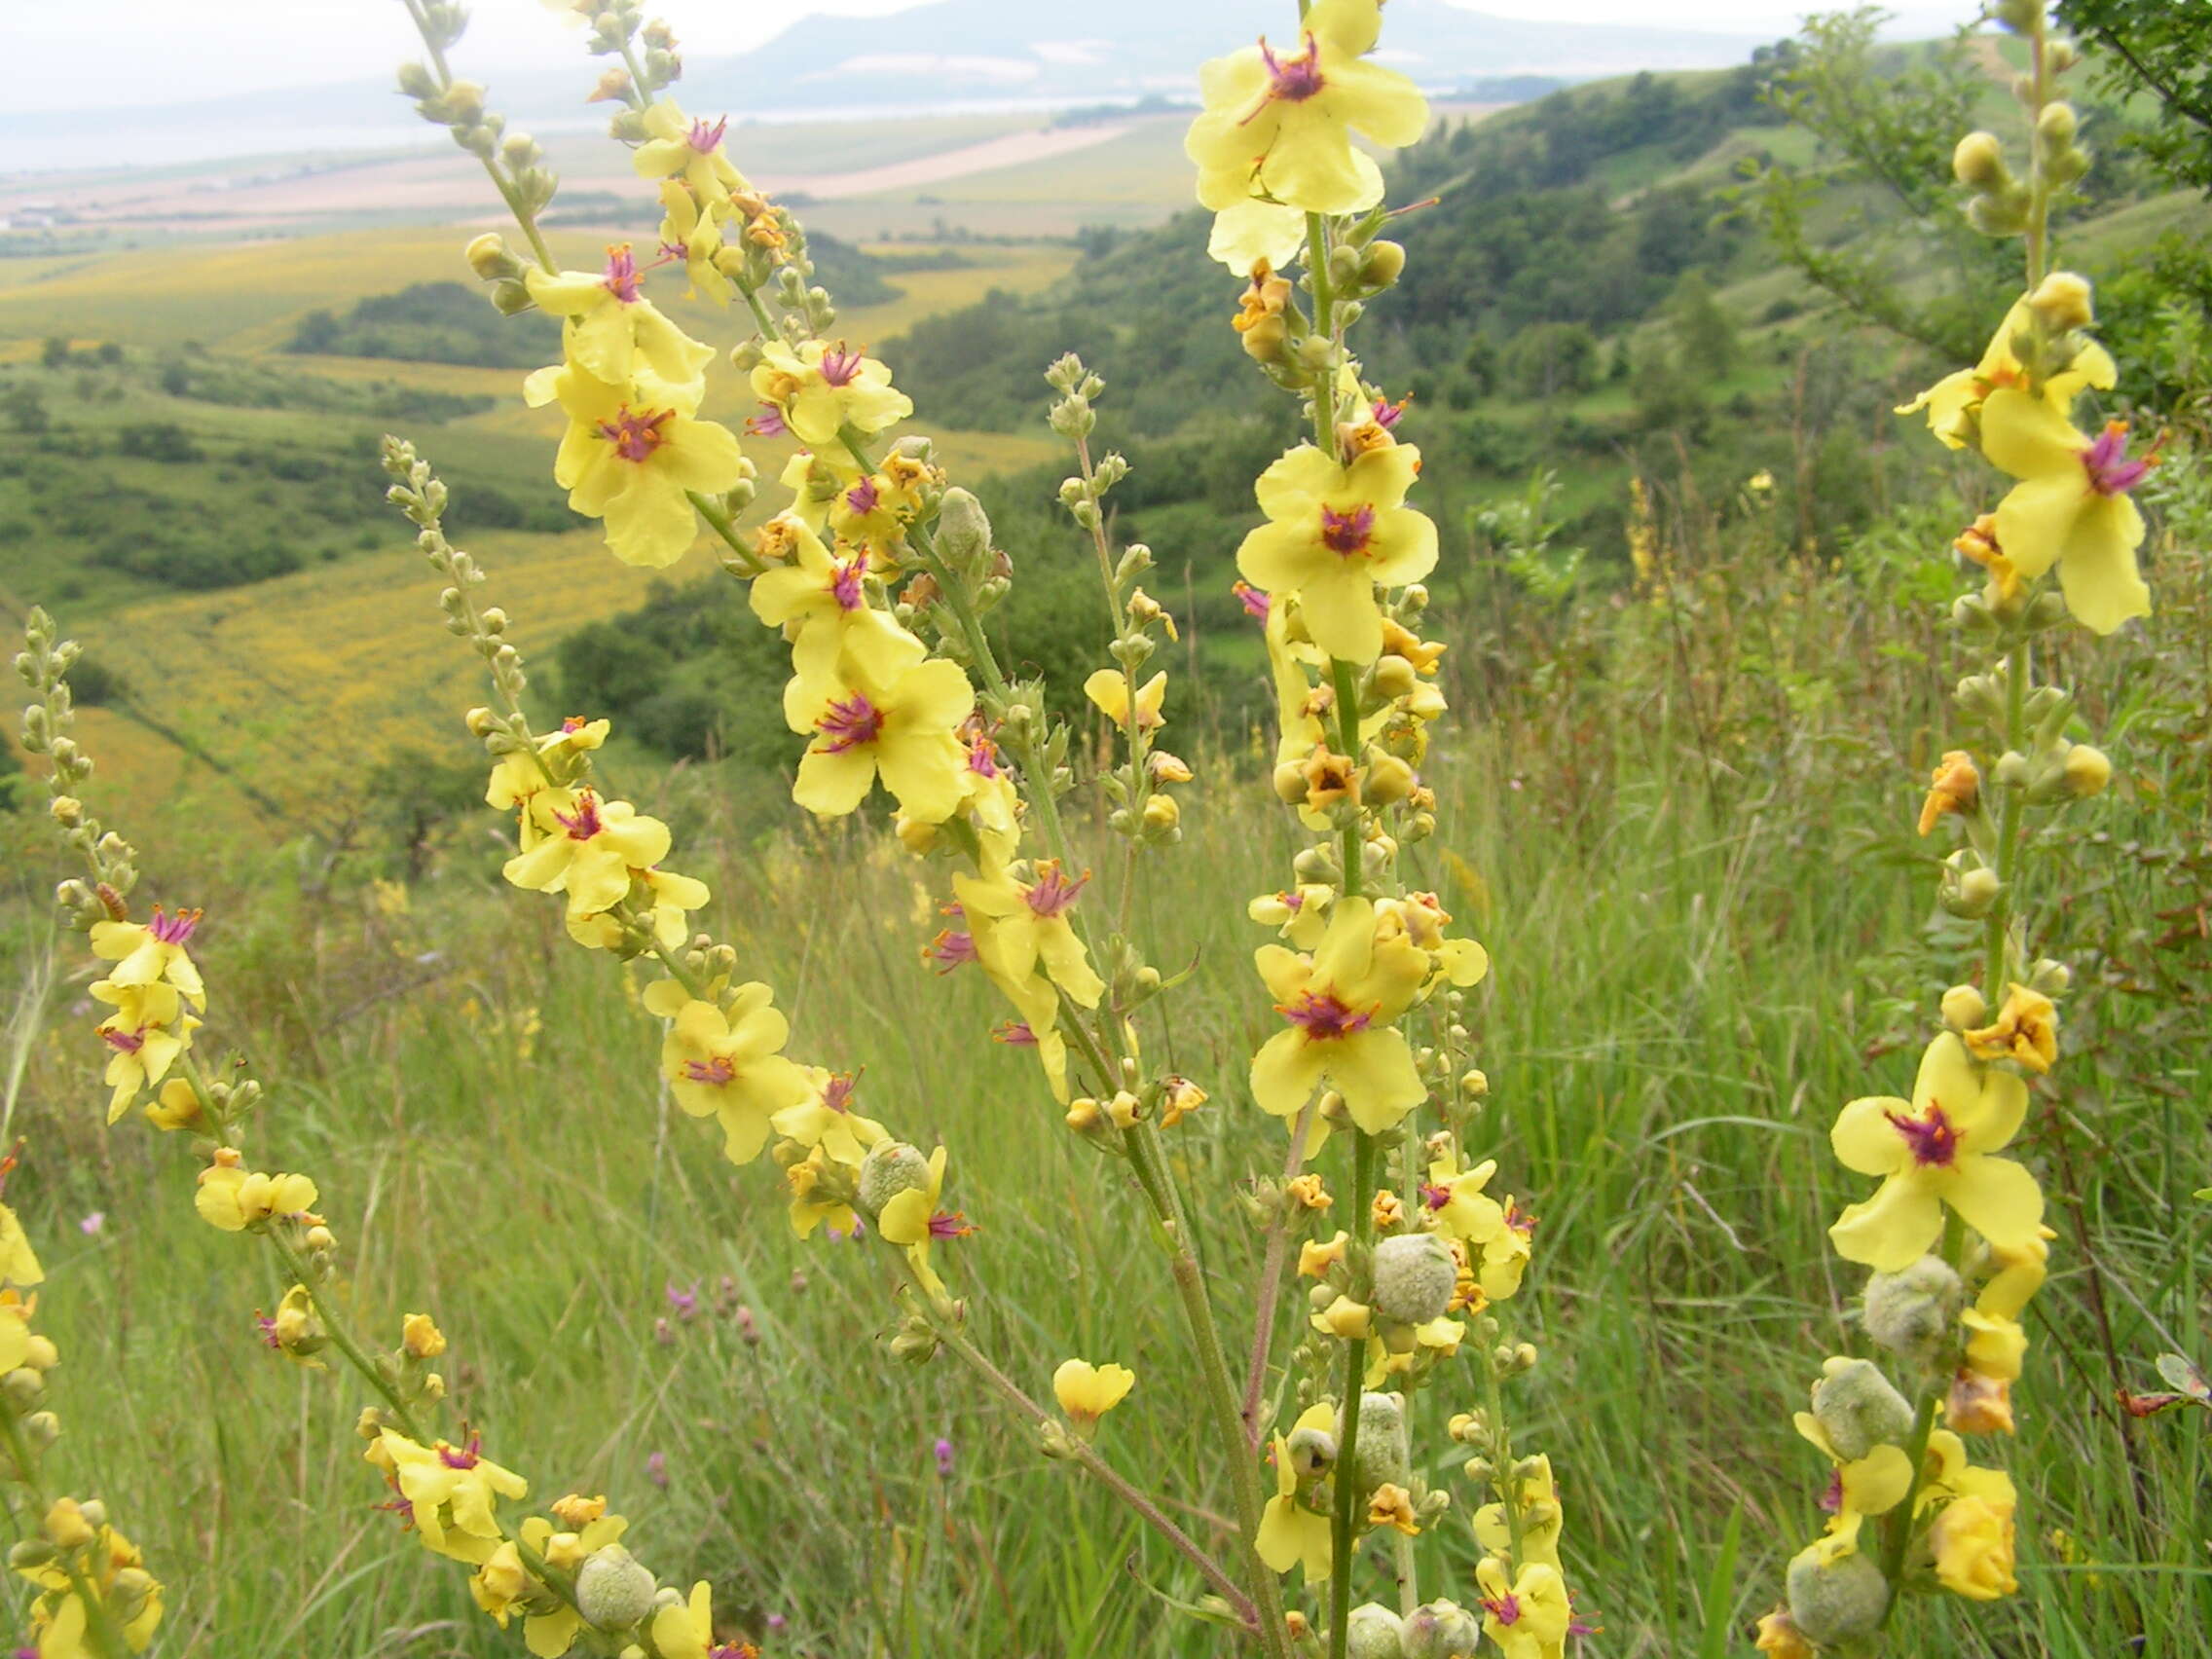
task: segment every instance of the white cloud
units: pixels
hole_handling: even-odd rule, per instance
[[[1094,38],[1060,41],[1038,41],[1029,43],[1031,51],[1045,62],[1057,65],[1082,67],[1105,62],[1109,56],[1113,42]]]
[[[832,79],[849,74],[903,75],[923,78],[953,76],[1015,85],[1036,79],[1043,71],[1035,61],[984,55],[907,54],[866,54],[845,59],[830,69],[803,77],[809,81]]]

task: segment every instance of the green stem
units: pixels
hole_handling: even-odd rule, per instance
[[[1262,1649],[1272,1657],[1288,1653],[1277,1576],[1257,1555],[1256,1539],[1265,1511],[1257,1461],[1249,1441],[1199,1263],[1192,1247],[1191,1232],[1150,1124],[1138,1124],[1123,1132],[1130,1162],[1171,1247],[1171,1276],[1198,1357],[1208,1411],[1230,1469],[1239,1527],[1240,1556],[1257,1612]]]
[[[1983,993],[1993,1009],[2002,1003],[2010,977],[2011,922],[2018,909],[2012,889],[2017,876],[2025,802],[2023,792],[2017,787],[2007,789],[1999,812],[1999,831],[1995,870],[1999,883],[1998,897],[1985,923]],[[2027,737],[2026,703],[2033,665],[2032,643],[2023,636],[2012,645],[2006,661],[2006,727],[2004,739],[2008,752],[2020,753]]]
[[[1345,1659],[1351,1601],[1351,1570],[1361,1494],[1356,1474],[1357,1440],[1364,1388],[1367,1338],[1359,1337],[1345,1342],[1342,1412],[1343,1429],[1335,1462],[1329,1652],[1331,1659]],[[1354,1126],[1354,1170],[1351,1195],[1356,1207],[1351,1218],[1355,1239],[1363,1246],[1373,1242],[1372,1192],[1375,1182],[1378,1152],[1376,1137]]]
[[[1357,667],[1346,661],[1332,658],[1331,673],[1339,730],[1338,741],[1346,758],[1356,766],[1360,756]],[[1360,897],[1364,879],[1361,821],[1364,809],[1355,807],[1348,811],[1342,832],[1343,891],[1346,898]]]
[[[2046,169],[2046,147],[2042,131],[2041,117],[2049,97],[2046,12],[2039,6],[2030,37],[2032,90],[2030,108],[2030,172],[2031,205],[2026,237],[2027,281],[2031,292],[2039,285],[2047,272],[2049,236],[2048,227],[2051,191]]]
[[[1490,1454],[1493,1463],[1493,1485],[1505,1515],[1513,1568],[1508,1578],[1516,1577],[1524,1565],[1524,1529],[1518,1482],[1511,1471],[1514,1460],[1510,1431],[1504,1410],[1502,1379],[1493,1355],[1485,1355],[1482,1362],[1486,1368],[1486,1399]]]
[[[1111,1467],[1094,1449],[1071,1434],[1068,1439],[1069,1456],[1163,1536],[1176,1550],[1190,1560],[1247,1626],[1260,1628],[1265,1643],[1265,1628],[1254,1603],[1215,1561],[1148,1496]],[[964,1363],[1014,1413],[1041,1426],[1055,1421],[1054,1415],[1031,1398],[954,1324],[936,1313],[936,1303],[899,1247],[888,1244],[902,1277],[916,1293],[916,1306],[940,1344]],[[1280,1653],[1280,1612],[1273,1621],[1279,1636],[1270,1654]]]
[[[291,1242],[273,1229],[265,1235],[292,1277],[307,1293],[336,1348],[384,1400],[402,1429],[417,1443],[425,1442],[425,1432],[397,1389],[387,1380],[348,1327],[344,1317],[316,1286],[314,1272]]]
[[[493,158],[483,155],[480,160],[493,183],[529,240],[541,266],[549,272],[559,269],[532,211],[526,210],[517,190]],[[443,49],[436,43],[418,0],[402,0],[424,42],[441,91],[450,90],[454,82]]]
[[[736,530],[732,517],[718,500],[697,492],[686,492],[692,506],[747,568],[749,573],[757,575],[767,569],[753,548],[747,545]]]

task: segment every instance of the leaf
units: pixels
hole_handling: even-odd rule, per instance
[[[2212,1405],[2212,1383],[2208,1382],[2202,1370],[2184,1354],[2169,1352],[2157,1356],[2156,1367],[2163,1381],[2172,1388],[2202,1404]]]
[[[1733,1635],[1733,1581],[1740,1541],[1742,1512],[1740,1507],[1731,1511],[1718,1552],[1705,1585],[1702,1601],[1705,1623],[1698,1659],[1726,1659]]]

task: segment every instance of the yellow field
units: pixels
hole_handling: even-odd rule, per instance
[[[235,780],[242,776],[278,808],[272,835],[333,826],[357,809],[363,775],[391,755],[443,746],[462,709],[480,698],[475,661],[439,628],[431,581],[395,512],[386,524],[390,547],[241,588],[168,596],[59,620],[126,680],[126,705],[87,712],[85,739],[105,761],[104,786],[136,813],[182,805],[242,829],[254,804]],[[359,231],[294,240],[0,264],[0,362],[33,359],[47,335],[158,350],[193,341],[223,354],[265,358],[302,375],[497,397],[498,407],[423,435],[424,451],[465,501],[479,457],[508,461],[519,438],[541,444],[548,471],[560,415],[523,406],[518,370],[281,354],[301,315],[424,281],[469,278],[459,257],[460,228]],[[494,535],[480,545],[525,650],[546,651],[575,626],[637,606],[655,580],[688,581],[713,571],[706,544],[670,572],[633,571],[610,557],[593,532],[562,535]],[[838,326],[854,341],[875,347],[925,316],[970,303],[990,288],[1032,293],[1063,276],[1077,256],[1069,247],[974,249],[977,267],[893,276],[897,299],[845,313]],[[1056,453],[1048,435],[945,432],[919,420],[956,478],[1027,467]],[[692,333],[721,344],[739,338],[743,313],[677,301],[669,308]],[[219,418],[234,433],[265,428],[276,440],[312,414],[229,408]],[[724,364],[713,372],[710,413],[735,424],[752,410],[742,383]],[[773,483],[792,448],[790,441],[747,440],[765,486],[758,517],[779,503]],[[595,260],[607,234],[573,230],[556,240],[563,259]],[[26,604],[47,596],[0,589]]]

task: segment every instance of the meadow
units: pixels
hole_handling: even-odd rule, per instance
[[[733,1167],[657,1080],[652,964],[575,950],[556,913],[500,881],[511,845],[460,716],[487,693],[373,467],[376,433],[402,425],[454,488],[453,519],[534,668],[533,717],[582,715],[563,641],[736,606],[700,548],[669,573],[617,565],[543,476],[560,415],[520,407],[513,369],[288,352],[302,317],[453,275],[461,230],[441,224],[0,262],[0,372],[18,417],[0,455],[0,608],[45,604],[89,649],[86,805],[140,846],[141,896],[207,911],[192,948],[215,990],[203,1051],[234,1051],[270,1088],[256,1155],[317,1173],[347,1253],[342,1302],[371,1331],[436,1308],[453,1417],[555,1492],[606,1493],[639,1556],[712,1581],[721,1620],[770,1659],[1212,1655],[1240,1648],[1177,1605],[1197,1585],[1177,1556],[951,1364],[909,1365],[872,1243],[793,1237],[773,1166]],[[1405,886],[1434,892],[1492,955],[1465,1015],[1489,1085],[1471,1132],[1537,1220],[1537,1263],[1512,1310],[1543,1358],[1517,1387],[1515,1434],[1557,1469],[1584,1656],[1741,1654],[1821,1510],[1829,1462],[1789,1429],[1823,1356],[1861,1340],[1860,1274],[1828,1252],[1827,1224],[1866,1184],[1835,1165],[1827,1128],[1846,1099],[1905,1089],[1928,1014],[1981,934],[1930,902],[1943,850],[1912,823],[1972,655],[1940,616],[1964,579],[1942,548],[1988,492],[1960,467],[1858,462],[1916,359],[1878,346],[1751,241],[1714,234],[1719,309],[1739,320],[1744,354],[1673,406],[1626,365],[1691,337],[1671,283],[1608,318],[1620,372],[1552,392],[1430,350],[1444,325],[1407,313],[1376,355],[1437,378],[1409,420],[1441,474],[1489,446],[1496,472],[1437,481],[1447,559],[1431,618],[1452,716],[1423,763],[1441,830],[1403,848]],[[2212,350],[2179,307],[2158,325],[2163,464],[2146,487],[2155,614],[2109,639],[2038,644],[2115,761],[2110,790],[2037,824],[2025,926],[2072,961],[2064,1078],[2040,1080],[2015,1153],[2043,1180],[2057,1239],[2006,1459],[2022,1486],[2017,1595],[1981,1606],[1906,1603],[1887,1650],[1993,1659],[2201,1655],[2212,1617],[2205,1412],[2134,1413],[2169,1354],[2207,1358],[2206,1011],[2212,1008]],[[1029,336],[1084,313],[1109,343],[1111,387],[1189,418],[1117,430],[1158,486],[1118,523],[1160,543],[1162,598],[1191,593],[1161,738],[1197,774],[1125,920],[1149,961],[1194,972],[1146,1030],[1161,1063],[1213,1092],[1165,1144],[1237,1371],[1266,1243],[1248,1199],[1282,1153],[1242,1080],[1273,1019],[1251,977],[1246,896],[1275,892],[1308,835],[1272,796],[1273,730],[1249,715],[1268,654],[1231,596],[1212,498],[1281,432],[1194,394],[1242,353],[1153,326],[1198,285],[1195,269],[1124,284],[1190,229],[1121,240],[1182,198],[1176,125],[1149,117],[1077,156],[885,188],[822,218],[881,264],[890,296],[839,319],[855,340],[915,346],[917,421],[954,478],[985,485],[1031,618],[1089,625],[1088,547],[1042,528],[1067,453],[1006,387],[1038,387]],[[471,1659],[520,1650],[399,1525],[360,1452],[356,1381],[265,1353],[254,1323],[291,1280],[192,1213],[189,1137],[107,1128],[83,944],[51,921],[52,830],[28,790],[0,819],[0,1143],[27,1149],[6,1191],[40,1248],[71,1483],[100,1494],[168,1587],[162,1659]],[[702,755],[678,761],[627,732],[600,757],[606,786],[663,821],[715,898],[696,919],[777,991],[799,1053],[859,1078],[866,1107],[920,1146],[954,1146],[969,1236],[948,1243],[975,1342],[1034,1394],[1071,1352],[1129,1365],[1139,1381],[1095,1446],[1225,1557],[1237,1532],[1147,1194],[1068,1124],[980,976],[931,962],[943,895],[881,812],[817,822],[790,808],[777,709],[732,702]],[[1630,212],[1792,147],[1724,125],[1687,154],[1621,150],[1575,178]],[[117,551],[192,520],[284,530],[289,565],[195,588]],[[1005,135],[994,120],[782,135],[778,154],[838,173],[898,166]],[[1060,807],[1087,867],[1124,859],[1096,780],[1116,755],[1113,725],[1067,695],[1080,787]],[[1803,387],[1823,332],[1852,341],[1865,386],[1824,434],[1757,427]],[[1478,1543],[1459,1507],[1398,1548],[1427,1594],[1474,1600]],[[2176,224],[2180,192],[2085,213],[2081,245],[2118,264]],[[1412,1396],[1418,1473],[1450,1488],[1465,1454],[1442,1432],[1474,1385],[1456,1380]],[[1003,350],[963,362],[956,333],[977,303],[1005,313]],[[1532,450],[1567,465],[1516,508],[1500,481]],[[107,521],[55,526],[55,501],[97,478]],[[612,230],[560,226],[555,249],[586,265]],[[747,410],[725,369],[702,413],[737,425]],[[1235,285],[1208,269],[1207,326],[1223,339]],[[719,340],[730,316],[672,302],[680,325]],[[771,481],[792,443],[745,440]],[[1277,1358],[1305,1317],[1286,1296]]]

